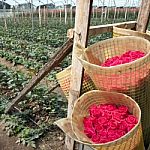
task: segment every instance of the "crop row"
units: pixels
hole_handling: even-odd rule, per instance
[[[25,77],[23,73],[19,72],[14,72],[11,70],[1,65],[0,66],[0,91],[1,89],[0,98],[0,120],[4,122],[5,122],[5,129],[9,135],[17,135],[18,139],[17,143],[21,143],[35,147],[35,142],[39,137],[44,136],[45,132],[46,132],[54,125],[50,124],[53,122],[52,119],[56,120],[55,119],[60,117],[64,117],[64,116],[66,112],[66,104],[61,96],[55,93],[49,93],[48,88],[44,86],[38,86],[28,93],[22,102],[19,103],[19,108],[21,112],[15,111],[14,110],[12,115],[4,114],[4,110],[6,106],[18,93],[29,81],[29,78]],[[35,124],[30,119],[34,120]]]

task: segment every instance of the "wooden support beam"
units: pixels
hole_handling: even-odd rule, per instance
[[[50,72],[54,67],[58,66],[59,63],[72,51],[73,43],[72,39],[68,39],[67,41],[53,57],[52,59],[48,61],[48,63],[44,65],[44,66],[38,73],[38,74],[34,76],[31,80],[19,94],[13,101],[9,103],[5,111],[5,113],[9,112],[13,107],[21,101],[23,97],[37,85],[49,72],[50,74]]]
[[[136,24],[136,21],[131,21],[127,22],[117,23],[112,24],[102,25],[95,26],[91,26],[89,30],[89,35],[91,36],[95,36],[99,34],[101,34],[107,32],[112,32],[113,30],[113,26],[115,26],[127,29],[131,29],[135,28]],[[69,38],[73,38],[74,36],[74,31],[75,33],[74,29],[69,29],[67,32],[67,37]]]
[[[75,100],[79,97],[81,88],[81,84],[83,71],[83,68],[76,56],[76,43],[78,43],[85,47],[87,46],[88,36],[89,26],[90,22],[90,18],[92,6],[93,0],[77,0],[76,14],[75,23],[75,30],[74,41],[72,58],[71,79],[70,90],[69,94],[68,109],[68,118],[72,117],[71,116],[74,105]],[[67,149],[72,150],[74,149],[74,141],[68,137],[66,137],[66,142],[65,140],[66,147]]]
[[[150,0],[142,0],[141,5],[138,16],[136,28],[137,31],[144,32],[145,33],[147,29],[150,17]]]

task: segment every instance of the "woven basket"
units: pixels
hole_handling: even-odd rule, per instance
[[[69,94],[70,85],[71,75],[71,66],[68,67],[64,70],[57,74],[56,73],[56,77],[60,85],[62,90],[63,90],[64,93],[68,100]],[[90,77],[89,77],[87,73],[84,73],[83,81],[81,89],[81,94],[82,94],[88,91],[96,89],[95,88],[95,86],[93,82]]]
[[[131,98],[123,94],[114,92],[110,92],[94,90],[95,91],[91,91],[84,94],[76,101],[73,111],[72,116],[72,128],[74,133],[79,141],[80,141],[84,144],[89,145],[95,149],[98,150],[144,150],[143,140],[141,126],[140,119],[141,121],[141,112],[139,107],[137,103]],[[84,117],[89,116],[89,107],[94,104],[98,105],[101,104],[105,104],[107,103],[112,103],[118,105],[124,105],[128,107],[130,112],[138,118],[138,124],[128,133],[122,137],[114,141],[103,144],[95,144],[84,134],[83,119]]]
[[[128,29],[119,28],[117,27],[113,27],[113,37],[124,36],[135,36],[144,38],[150,41],[150,34],[148,30],[146,33],[144,33],[140,32]]]
[[[93,81],[97,89],[107,91],[115,91],[120,92],[126,94],[130,96],[137,101],[142,111],[142,124],[144,131],[144,139],[146,144],[148,144],[150,140],[150,136],[146,136],[146,134],[150,134],[150,132],[148,133],[147,130],[150,126],[150,116],[149,118],[150,110],[150,103],[149,99],[150,95],[150,59],[150,43],[146,40],[142,38],[130,36],[126,37],[119,37],[99,42],[85,49],[84,49],[79,46],[77,46],[77,55],[79,59],[83,65],[86,71],[89,75]],[[146,53],[146,56],[137,60],[133,62],[116,66],[108,67],[101,67],[100,65],[108,58],[110,58],[114,56],[123,54],[124,53],[129,50],[137,50],[137,49],[142,51]]]

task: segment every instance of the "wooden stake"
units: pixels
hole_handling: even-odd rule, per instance
[[[125,20],[127,20],[128,7],[126,7],[125,10]]]
[[[117,11],[117,7],[115,6],[114,19],[113,23],[114,22],[115,23]]]
[[[73,12],[72,7],[72,6],[71,4],[70,11],[70,22],[72,26],[73,13],[72,10]]]
[[[44,26],[46,23],[46,7],[44,5]]]
[[[60,10],[60,23],[61,21],[62,13],[61,15],[62,12],[60,7],[59,12]]]
[[[19,94],[13,101],[9,103],[5,111],[5,113],[8,113],[12,108],[13,107],[19,103],[25,95],[35,87],[49,72],[50,74],[50,71],[60,63],[72,50],[72,48],[73,44],[72,39],[69,39],[60,49],[54,56],[52,59],[50,59],[48,63],[44,65],[44,67],[40,70],[38,74],[33,77],[32,79]]]
[[[40,5],[38,9],[39,11],[39,25],[41,28],[41,7]]]
[[[82,76],[83,67],[79,61],[76,56],[76,49],[75,45],[76,43],[80,43],[83,47],[86,47],[87,46],[88,34],[89,28],[90,18],[92,7],[93,0],[78,0],[77,3],[76,11],[75,26],[75,30],[74,41],[72,59],[72,68],[71,73],[72,71],[71,79],[70,90],[69,94],[68,109],[68,119],[69,117],[70,119],[73,108],[75,100],[79,97],[80,93]],[[66,144],[66,148],[70,150],[73,150],[74,146],[74,141],[68,137],[66,137],[66,141],[65,142]]]
[[[146,32],[148,26],[150,15],[150,0],[142,0],[141,7],[140,8],[138,17],[137,22],[136,30],[142,32]]]
[[[52,19],[53,17],[53,9],[52,11]]]
[[[67,5],[65,4],[64,8],[65,6],[65,25],[67,22]]]
[[[105,7],[105,13],[104,18],[106,22],[107,16],[107,7]]]

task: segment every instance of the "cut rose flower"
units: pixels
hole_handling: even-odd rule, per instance
[[[145,54],[145,53],[138,50],[132,51],[130,50],[120,56],[115,56],[111,58],[108,58],[105,62],[101,64],[101,66],[106,67],[114,66],[127,63],[131,62],[140,58],[146,55]]]
[[[94,105],[89,108],[89,116],[84,118],[83,121],[84,128],[84,132],[87,136],[89,138],[95,143],[97,144],[100,143],[105,143],[110,142],[117,139],[121,137],[130,131],[138,122],[137,118],[129,112],[129,108],[123,105],[119,106],[112,104],[102,104],[100,105]]]

